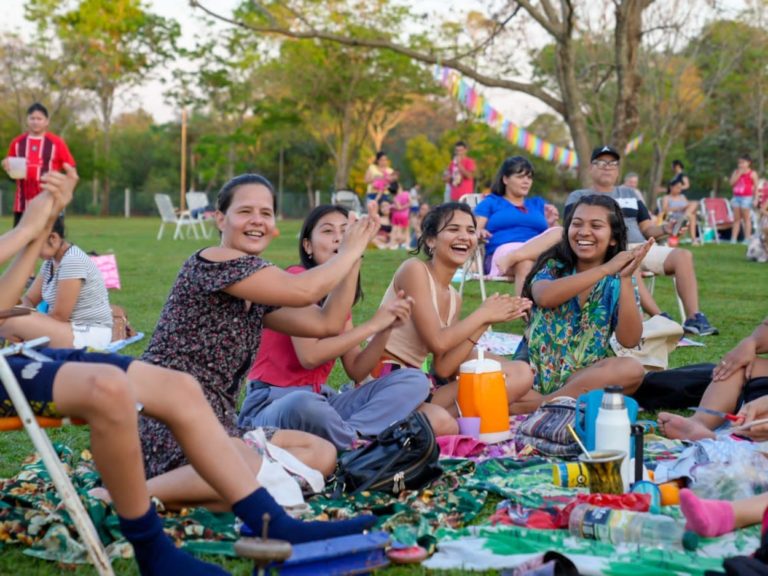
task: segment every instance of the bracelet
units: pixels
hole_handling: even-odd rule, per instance
[[[471,342],[474,346],[477,346],[478,344],[478,342],[473,340],[469,337],[467,337],[467,340]]]

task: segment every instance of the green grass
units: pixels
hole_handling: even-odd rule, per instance
[[[110,294],[113,302],[126,308],[132,326],[148,335],[152,332],[160,311],[180,265],[192,252],[213,242],[189,240],[173,241],[168,228],[162,241],[155,240],[159,223],[157,219],[97,219],[68,217],[69,238],[86,251],[94,250],[100,253],[111,251],[116,252],[123,288]],[[768,311],[765,295],[767,267],[744,260],[744,246],[709,245],[694,250],[702,309],[720,330],[721,335],[705,338],[706,348],[686,348],[675,351],[671,358],[672,366],[716,360],[752,330]],[[371,251],[366,255],[363,271],[364,300],[354,309],[354,320],[359,323],[373,314],[396,268],[407,255],[401,251]],[[0,556],[0,574],[52,575],[60,573],[61,566],[25,557],[19,549],[5,548]],[[32,446],[23,432],[0,434],[0,478],[16,473],[22,459],[32,451]],[[280,224],[281,236],[272,243],[265,257],[282,266],[297,262],[297,235],[300,222],[287,221]],[[676,316],[677,307],[670,278],[658,278],[655,296],[661,307]],[[87,446],[87,431],[84,427],[51,431],[51,437],[78,449]],[[475,281],[467,286],[464,311],[472,311],[480,303],[478,285]],[[235,574],[250,574],[250,564],[245,561],[214,559]],[[132,562],[121,561],[115,564],[117,574],[137,574]],[[390,568],[386,574],[418,574],[426,572],[419,568]],[[143,341],[129,348],[126,353],[139,355],[149,341],[147,336]],[[332,383],[339,384],[345,379],[337,366],[332,375]],[[521,333],[522,324],[517,322],[499,329]],[[78,567],[73,574],[95,574],[91,567]],[[505,291],[509,286],[495,283],[488,286],[493,291]],[[8,218],[0,220],[0,230],[10,226]]]

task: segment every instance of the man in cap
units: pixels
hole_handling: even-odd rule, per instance
[[[643,242],[650,237],[658,238],[668,235],[671,231],[671,224],[667,222],[664,226],[655,225],[646,205],[637,195],[634,189],[624,186],[616,186],[619,173],[621,156],[616,149],[607,144],[594,149],[591,156],[590,174],[592,182],[592,188],[576,190],[567,197],[565,211],[566,217],[577,200],[585,195],[598,194],[607,194],[616,200],[622,211],[627,228],[630,247]],[[654,244],[642,264],[643,269],[658,275],[672,275],[675,279],[676,288],[684,307],[686,316],[683,327],[686,332],[702,336],[718,333],[699,308],[698,289],[692,253],[686,250]],[[662,312],[647,292],[642,299],[644,308],[653,316]]]

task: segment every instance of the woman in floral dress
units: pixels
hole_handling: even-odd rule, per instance
[[[531,411],[544,401],[559,396],[577,397],[587,391],[620,384],[628,394],[642,383],[643,366],[633,358],[612,358],[609,340],[614,332],[620,344],[630,348],[639,344],[642,331],[642,321],[631,276],[652,244],[652,240],[631,251],[626,250],[626,229],[618,205],[613,199],[599,195],[590,195],[580,200],[565,222],[563,239],[560,244],[541,255],[526,281],[523,294],[534,301],[525,339],[528,347],[529,362],[534,372],[534,389],[521,400]]]
[[[335,256],[325,264],[297,275],[288,273],[260,258],[275,233],[275,197],[271,183],[258,174],[245,174],[232,179],[219,192],[216,217],[221,236],[221,245],[204,249],[194,254],[183,264],[165,305],[150,343],[142,358],[146,362],[187,372],[196,377],[219,420],[234,438],[243,434],[236,424],[236,405],[245,375],[259,346],[262,328],[267,327],[297,336],[323,337],[338,333],[342,330],[355,295],[356,281],[363,252],[377,231],[378,222],[366,216],[349,227],[346,237]],[[167,427],[148,419],[141,418],[140,430],[147,477],[151,478],[188,463]],[[335,465],[335,448],[325,441],[312,435],[296,431],[279,431],[274,437],[275,443],[288,448],[307,464],[326,472]],[[329,295],[322,310],[313,304]]]

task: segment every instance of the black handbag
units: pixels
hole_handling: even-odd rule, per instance
[[[421,412],[414,412],[406,418],[391,425],[379,434],[368,445],[346,452],[340,456],[334,478],[331,484],[334,488],[334,493],[338,495],[342,492],[358,493],[369,490],[376,490],[396,494],[407,489],[418,489],[441,475],[442,470],[438,463],[439,450],[434,433],[428,420]]]

